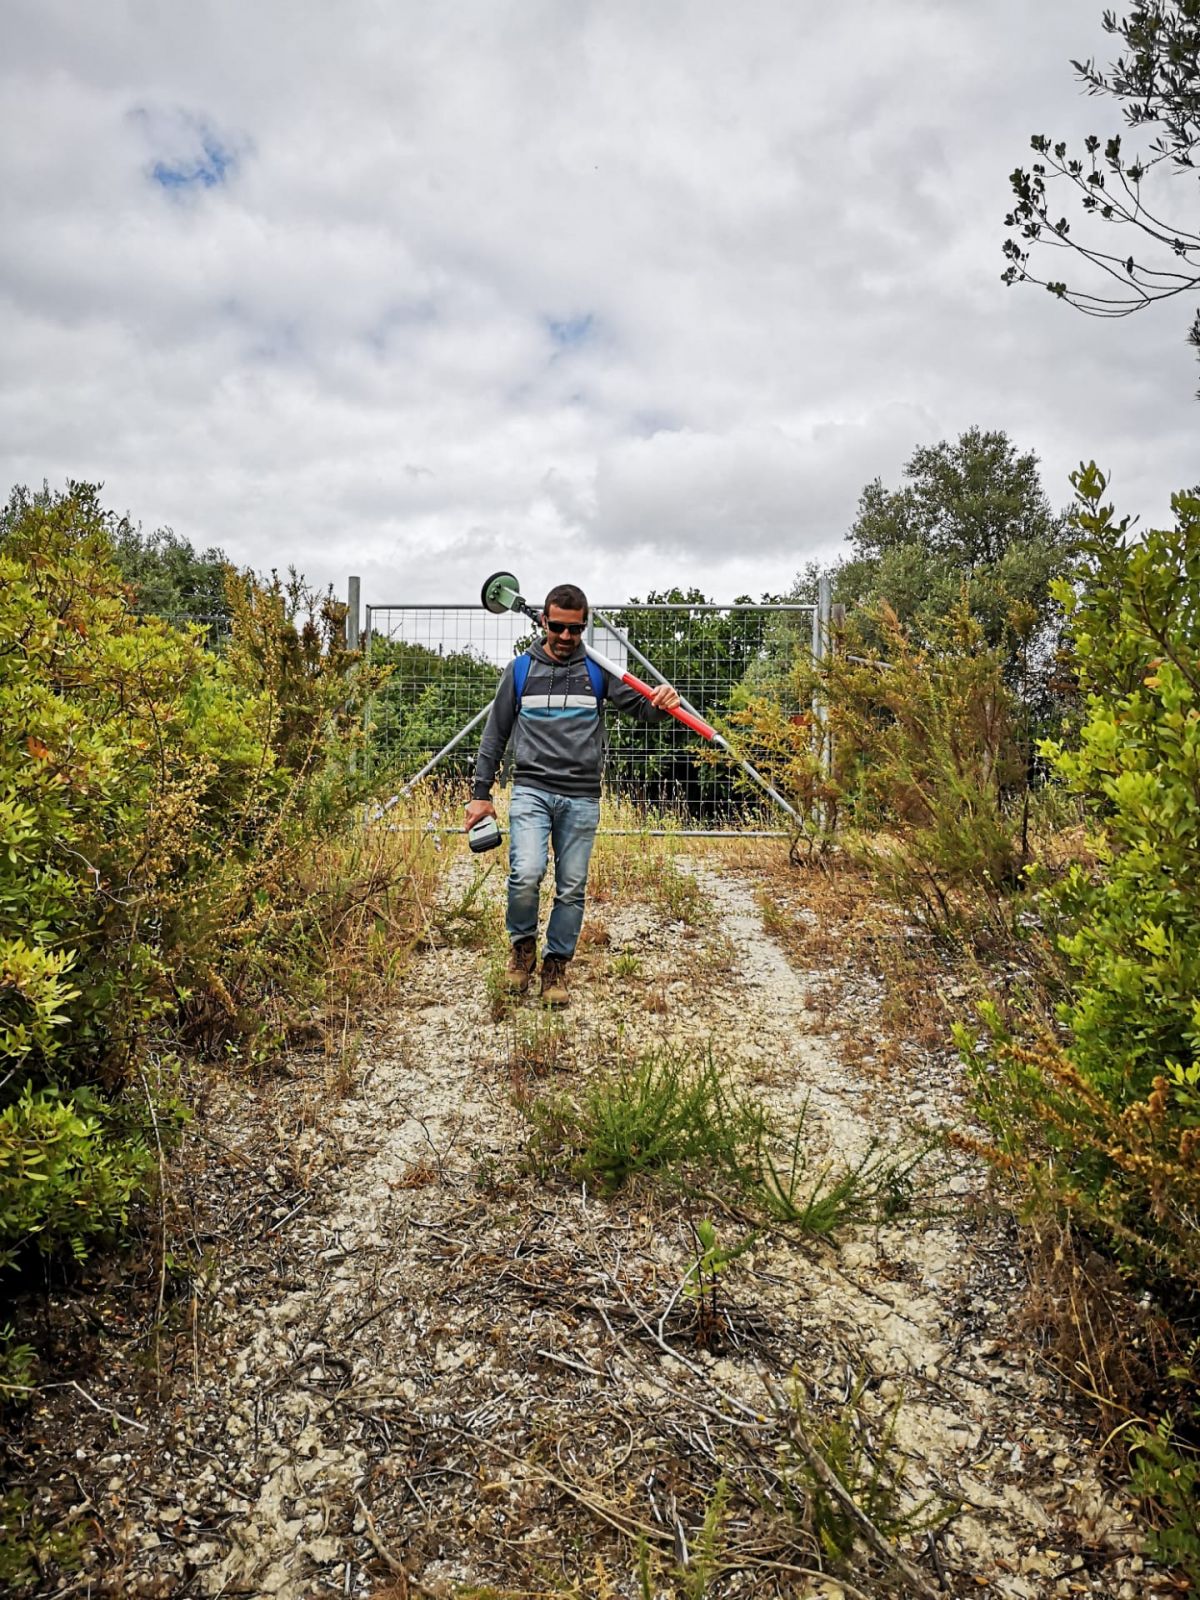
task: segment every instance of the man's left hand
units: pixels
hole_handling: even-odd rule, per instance
[[[677,690],[669,684],[660,684],[655,690],[649,702],[658,709],[670,712],[681,704],[681,698]]]

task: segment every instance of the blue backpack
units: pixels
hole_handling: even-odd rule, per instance
[[[518,714],[532,661],[531,655],[527,651],[514,659],[513,683]],[[592,688],[596,697],[598,710],[604,699],[606,692],[606,675],[603,669],[589,657],[585,657],[585,665]]]

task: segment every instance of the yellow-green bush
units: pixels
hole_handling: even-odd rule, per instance
[[[367,683],[339,645],[341,610],[330,603],[306,605],[301,587],[228,574],[234,636],[222,656],[205,649],[199,632],[136,613],[112,553],[109,519],[89,485],[71,485],[66,493],[16,494],[0,518],[0,1262],[28,1243],[83,1252],[87,1238],[118,1225],[147,1171],[146,1084],[139,1067],[147,1041],[169,1029],[210,1049],[245,1050],[262,1032],[263,1016],[280,1021],[288,993],[317,985],[325,950],[313,929],[329,906],[314,905],[309,864],[360,797],[353,759]]]
[[[1053,1028],[984,1008],[985,1036],[963,1028],[958,1037],[977,1084],[977,1105],[993,1136],[987,1154],[1010,1173],[1032,1207],[1083,1234],[1155,1308],[1161,1346],[1173,1354],[1159,1361],[1156,1426],[1113,1431],[1131,1451],[1135,1489],[1156,1507],[1152,1552],[1200,1580],[1200,1529],[1194,1492],[1200,1479],[1200,1345],[1193,1341],[1200,1302],[1200,709],[1200,498],[1175,496],[1176,527],[1135,538],[1102,502],[1106,482],[1093,466],[1077,476],[1086,563],[1074,584],[1058,584],[1085,709],[1076,742],[1045,741],[1042,752],[1059,780],[1086,808],[1092,830],[1089,859],[1041,886],[1042,911],[1053,941],[1059,999]],[[1144,1398],[1099,1394],[1114,1411]],[[1084,1365],[1103,1375],[1107,1364],[1087,1350]],[[1085,1343],[1098,1337],[1089,1316]]]
[[[1090,818],[1092,864],[1077,864],[1041,890],[1046,924],[1054,930],[1061,998],[1056,1012],[1062,1035],[1025,1049],[991,1016],[996,1048],[979,1074],[983,1104],[1007,1151],[1030,1164],[1131,1269],[1200,1294],[1200,1249],[1195,1222],[1200,1199],[1200,791],[1200,499],[1176,496],[1177,527],[1133,540],[1101,502],[1105,480],[1093,467],[1078,477],[1087,564],[1077,585],[1059,585],[1085,708],[1077,743],[1046,741],[1042,751],[1061,783],[1084,802]]]

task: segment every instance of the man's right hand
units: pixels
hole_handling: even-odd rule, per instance
[[[473,799],[466,805],[464,830],[467,831],[486,816],[496,816],[494,804],[487,800]]]

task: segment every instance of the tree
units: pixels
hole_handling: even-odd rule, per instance
[[[1200,142],[1200,0],[1138,0],[1130,14],[1120,20],[1109,10],[1103,16],[1104,31],[1121,39],[1126,49],[1106,72],[1091,61],[1071,63],[1091,94],[1112,96],[1130,128],[1158,127],[1146,154],[1127,155],[1119,134],[1086,137],[1083,156],[1070,156],[1066,143],[1038,134],[1030,142],[1038,161],[1010,175],[1016,204],[1004,221],[1019,234],[1004,241],[1004,252],[1009,262],[1002,281],[1036,283],[1090,316],[1124,317],[1153,303],[1200,291],[1200,234],[1194,220],[1182,226],[1157,214],[1158,197],[1148,195],[1160,167],[1192,177],[1196,170],[1195,152]],[[1082,278],[1069,283],[1065,279],[1037,274],[1030,259],[1040,247],[1071,252],[1085,270]],[[1066,216],[1052,217],[1050,185],[1074,195],[1089,226],[1084,234],[1075,234]],[[1200,315],[1196,312],[1188,340],[1200,351]],[[1104,234],[1105,248],[1095,222],[1111,224],[1116,235]]]
[[[69,481],[65,497],[45,485],[34,493],[24,486],[13,487],[7,504],[0,511],[0,552],[28,518],[69,507],[77,526],[103,533],[121,578],[131,591],[132,609],[141,615],[158,616],[175,623],[194,622],[207,624],[212,637],[224,636],[230,629],[231,608],[225,588],[231,567],[222,550],[211,547],[198,554],[189,540],[164,527],[146,535],[129,517],[104,509],[99,498],[103,485]]]
[[[230,563],[220,549],[210,548],[198,554],[189,540],[164,527],[147,535],[123,518],[112,530],[114,556],[123,576],[135,591],[135,607],[141,613],[161,616],[171,621],[208,623],[219,631],[228,630],[230,609],[225,587]]]
[[[469,648],[441,654],[415,642],[372,635],[370,650],[371,664],[387,668],[388,676],[371,704],[372,747],[378,759],[397,763],[406,776],[412,774],[456,735],[475,713],[487,707],[495,696],[502,669]],[[472,769],[482,728],[440,769],[441,776],[462,775]]]
[[[897,546],[917,544],[935,559],[947,559],[957,570],[966,571],[999,562],[1017,542],[1058,543],[1065,520],[1053,512],[1040,483],[1037,458],[1032,452],[1020,455],[1004,433],[971,428],[952,446],[946,442],[917,449],[903,471],[909,486],[894,492],[885,491],[879,478],[864,489],[850,538],[860,559],[878,559]]]
[[[832,573],[834,598],[867,614],[885,604],[920,646],[926,642],[960,601],[965,584],[970,611],[981,624],[987,645],[1005,650],[1012,680],[1028,666],[1031,647],[1048,654],[1051,612],[1050,583],[1068,568],[1074,537],[1066,516],[1053,510],[1041,485],[1036,455],[1019,452],[1004,433],[971,428],[952,445],[945,441],[916,450],[904,469],[905,482],[899,489],[887,489],[879,477],[864,488],[849,536],[854,555],[839,564]],[[863,622],[863,642],[884,648],[883,633]],[[796,593],[801,597],[816,584],[811,571],[798,579]]]

